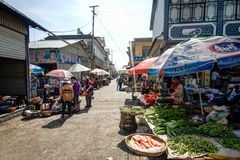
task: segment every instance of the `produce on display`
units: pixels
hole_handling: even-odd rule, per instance
[[[177,136],[168,140],[168,144],[169,148],[173,151],[174,154],[181,155],[187,154],[191,156],[207,154],[208,153],[216,153],[218,150],[218,148],[213,144],[209,141],[199,137],[190,135],[180,135],[182,136]]]
[[[135,115],[140,114],[146,112],[139,106],[122,106],[124,107],[120,107],[120,111],[125,113],[128,114]]]
[[[198,129],[199,131],[199,132],[212,137],[222,137],[226,136],[230,134],[232,134],[232,129],[225,125],[219,124],[212,122],[208,122],[208,123],[200,125]]]
[[[240,150],[240,138],[234,135],[229,135],[220,140],[220,143],[224,146],[222,147],[236,149]]]
[[[158,118],[159,119],[163,119],[168,122],[169,121],[173,120],[177,120],[186,119],[187,115],[187,114],[186,110],[182,109],[183,108],[176,109],[170,108],[166,108],[162,106],[159,106],[154,109],[151,109],[146,111],[145,116],[149,119],[150,123],[152,123],[152,121],[155,126],[154,122],[156,122]]]
[[[161,148],[164,147],[165,144],[161,143],[160,142],[155,140],[149,136],[135,135],[136,136],[132,136],[131,140],[141,149],[145,149],[159,147]]]

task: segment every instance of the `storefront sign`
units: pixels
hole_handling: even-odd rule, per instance
[[[56,54],[55,50],[30,50],[30,55],[29,53],[30,59],[30,63],[56,63],[57,61],[57,52]]]
[[[134,57],[134,61],[142,61],[146,59],[146,57]]]
[[[214,52],[221,54],[229,54],[235,52],[240,51],[240,43],[238,42],[226,42],[222,43],[219,43],[212,45],[209,46],[209,49]]]
[[[80,57],[78,56],[66,53],[61,53],[57,54],[60,55],[58,57],[59,63],[71,64],[80,63],[81,61]]]
[[[200,28],[194,28],[190,29],[183,29],[182,31],[182,35],[188,36],[189,35],[198,35],[202,33],[202,29]]]

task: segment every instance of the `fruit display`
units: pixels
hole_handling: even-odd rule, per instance
[[[213,144],[209,141],[199,137],[190,135],[184,135],[180,136],[177,136],[168,140],[168,146],[172,151],[173,153],[177,155],[181,155],[188,154],[189,156],[193,156],[202,155],[209,153],[216,153],[218,150],[218,148]]]

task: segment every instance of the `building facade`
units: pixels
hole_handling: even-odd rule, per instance
[[[47,30],[14,8],[3,1],[0,1],[0,76],[1,74],[0,83],[0,95],[23,96],[30,97],[30,86],[29,65],[28,47],[29,37],[29,26],[40,29],[46,31]]]
[[[84,47],[84,42],[80,40],[67,40],[68,44],[60,40],[45,40],[41,41],[33,41],[29,43],[30,53],[29,52],[30,63],[35,64],[44,68],[45,72],[48,72],[54,69],[63,69],[68,70],[73,64],[78,63],[79,63],[89,68],[91,67],[91,62],[89,56],[90,53],[87,52]]]
[[[133,61],[133,65],[135,66],[136,65],[147,58],[148,57],[148,53],[151,47],[152,43],[152,38],[135,38],[133,39],[135,40],[130,42],[130,47],[129,45],[127,53],[129,57],[129,65],[131,66]],[[131,55],[132,52],[132,57]]]
[[[76,35],[57,35],[59,36],[57,37],[51,36],[45,38],[45,40],[58,40],[58,37],[64,40],[81,40],[85,43],[86,47],[84,47],[87,51],[90,57],[88,58],[92,61],[94,61],[90,68],[96,68],[94,67],[101,68],[105,68],[107,67],[107,63],[105,59],[108,59],[108,56],[106,52],[105,51],[105,42],[103,37],[95,37],[93,42],[93,48],[92,46],[92,36],[88,34],[87,35],[83,34],[78,34]],[[90,51],[93,49],[93,52]],[[93,57],[92,52],[94,55]]]
[[[160,55],[163,51],[171,46],[188,39],[196,35],[221,35],[230,37],[235,38],[240,38],[240,0],[153,0],[150,26],[150,30],[152,30],[153,42],[149,55],[155,56]]]

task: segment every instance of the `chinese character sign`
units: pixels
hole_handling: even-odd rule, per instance
[[[71,64],[80,63],[81,61],[80,57],[78,56],[66,53],[59,53],[58,56],[59,63]]]
[[[57,52],[56,54],[55,50],[31,50],[30,53],[30,62],[33,63],[56,63],[57,61]]]

